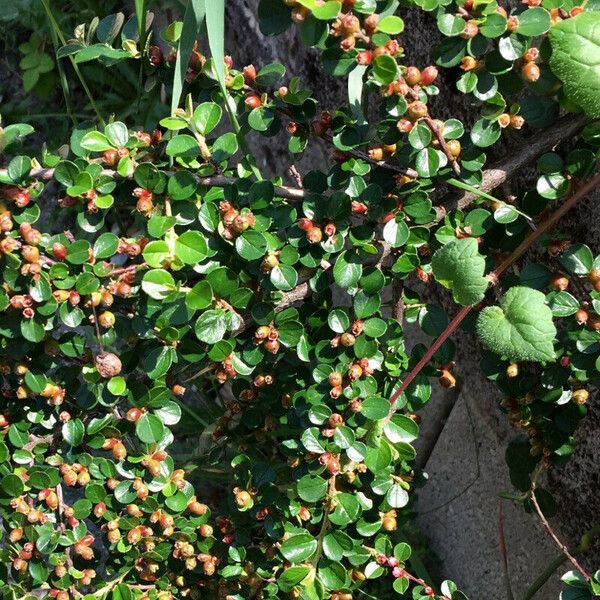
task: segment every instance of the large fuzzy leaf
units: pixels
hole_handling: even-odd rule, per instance
[[[479,303],[483,299],[488,283],[484,276],[485,270],[485,258],[479,254],[477,241],[473,238],[455,239],[439,249],[432,258],[432,268],[437,281],[446,287],[452,289],[454,300],[463,305],[471,305]]]
[[[600,118],[600,12],[583,12],[574,17],[560,22],[552,27],[549,34],[552,50],[550,65],[553,72],[563,83],[565,95],[584,110],[590,117]]]
[[[510,289],[501,300],[499,306],[487,307],[480,313],[477,324],[477,331],[482,341],[490,350],[512,361],[549,361],[555,358],[553,343],[556,333],[551,310],[547,305],[545,295],[539,291],[526,287],[517,286]]]

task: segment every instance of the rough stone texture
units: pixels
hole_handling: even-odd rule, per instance
[[[423,440],[419,441],[419,459],[430,476],[430,482],[418,496],[419,524],[430,541],[432,556],[428,566],[435,577],[455,579],[475,600],[506,598],[502,561],[499,546],[498,493],[511,490],[504,458],[506,446],[515,433],[499,408],[498,390],[479,373],[477,342],[462,332],[458,337],[458,372],[462,386],[459,393],[437,390],[428,405],[421,411]],[[320,69],[316,52],[305,49],[293,28],[278,38],[264,39],[256,21],[257,0],[229,0],[227,4],[228,48],[238,65],[254,63],[257,67],[275,61],[285,64],[290,74],[299,76],[302,84],[314,90],[324,109],[344,105],[346,93],[342,81],[329,78]],[[570,546],[576,546],[582,533],[597,523],[600,505],[598,491],[600,438],[596,434],[600,421],[597,397],[593,397],[591,415],[578,433],[580,447],[568,466],[552,475],[549,486],[559,499],[559,516],[552,520],[556,530]],[[511,585],[517,599],[558,552],[535,517],[507,501],[503,501],[505,538],[508,550]],[[421,11],[401,9],[407,28],[401,39],[408,59],[423,67],[430,61],[431,47],[439,37],[433,18]],[[588,218],[593,206],[598,206],[599,194],[581,205],[569,218],[564,230],[572,231],[572,239],[586,242],[596,251],[600,250],[600,221]],[[268,173],[284,174],[295,159],[288,154],[286,135],[280,135],[266,143],[253,143],[261,167]],[[436,117],[456,116],[469,123],[477,112],[454,88],[455,73],[449,73],[443,81],[451,94],[433,100],[433,110]],[[324,168],[329,150],[323,145],[296,163],[302,172],[315,168]],[[526,132],[505,132],[502,143],[494,151],[497,156],[510,149],[514,140],[530,134]],[[558,597],[558,574],[535,596],[549,600]],[[591,570],[600,566],[600,552],[597,544],[583,561]],[[525,169],[512,184],[514,190],[532,177],[533,169]],[[424,341],[423,336],[411,330],[406,337],[408,347]],[[441,300],[449,307],[447,294],[442,294]]]

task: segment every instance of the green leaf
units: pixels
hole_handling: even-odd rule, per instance
[[[166,155],[174,157],[182,157],[191,158],[199,156],[200,150],[197,140],[193,137],[189,135],[178,135],[167,142]]]
[[[407,491],[399,484],[395,483],[388,491],[386,495],[386,500],[392,508],[401,508],[407,505],[409,500],[409,496]]]
[[[399,17],[394,15],[389,15],[380,20],[377,26],[377,30],[381,32],[386,33],[390,35],[396,35],[400,33],[404,30],[404,24],[403,20]]]
[[[144,443],[151,444],[160,442],[165,434],[165,428],[161,420],[156,416],[152,414],[146,413],[136,422],[136,436]]]
[[[161,269],[153,269],[145,274],[142,280],[142,288],[146,294],[152,298],[160,300],[165,299],[171,292],[175,290],[175,281],[170,273]]]
[[[397,248],[402,246],[408,241],[410,233],[408,226],[403,220],[397,221],[395,218],[386,223],[383,230],[383,239],[394,248]]]
[[[206,240],[202,234],[197,231],[191,230],[185,232],[176,239],[175,246],[175,255],[185,264],[194,265],[200,262],[206,258],[208,254],[208,246]]]
[[[198,319],[195,326],[196,335],[200,341],[210,344],[215,344],[224,338],[227,327],[227,320],[225,310],[216,309],[209,310],[202,314]]]
[[[417,154],[415,166],[417,171],[421,177],[430,178],[436,175],[440,167],[441,162],[439,153],[433,148],[424,148]]]
[[[292,289],[297,285],[298,277],[298,273],[292,266],[280,264],[271,270],[270,275],[270,279],[273,285],[279,290],[288,291]]]
[[[298,496],[307,502],[315,503],[322,499],[325,495],[327,488],[327,481],[317,476],[306,475],[298,481],[297,486]]]
[[[497,122],[498,121],[489,121],[485,119],[479,119],[474,125],[470,134],[472,142],[477,146],[482,147],[488,147],[494,144],[499,138],[501,134],[501,129]]]
[[[211,305],[213,300],[213,291],[208,281],[200,281],[194,285],[192,289],[188,293],[186,297],[186,305],[193,310],[201,310]]]
[[[128,130],[125,124],[121,122],[117,121],[109,124],[105,127],[105,135],[108,140],[113,146],[120,147],[124,147],[127,143],[129,136]]]
[[[163,240],[155,240],[148,243],[144,248],[143,257],[150,267],[156,268],[160,268],[170,255],[170,249],[168,244]]]
[[[221,119],[222,113],[221,107],[215,103],[211,102],[205,102],[198,106],[193,113],[192,122],[197,131],[205,136],[215,129]]]
[[[62,434],[65,441],[73,447],[78,446],[81,444],[84,438],[85,428],[83,422],[79,419],[71,419],[62,426]]]
[[[317,541],[313,536],[308,533],[302,533],[297,535],[292,536],[282,543],[280,550],[285,559],[292,563],[299,563],[308,559],[313,555],[317,548]]]
[[[114,255],[118,247],[119,239],[114,233],[107,232],[100,235],[95,242],[93,248],[94,255],[96,259],[105,259]]]
[[[479,303],[483,299],[488,283],[484,276],[485,270],[485,258],[479,254],[477,241],[473,237],[453,240],[435,252],[432,259],[432,269],[437,281],[445,287],[452,289],[455,302],[464,305],[473,305]]]
[[[582,108],[587,115],[593,118],[600,118],[600,12],[591,11],[582,13],[574,17],[559,22],[550,29],[549,37],[552,50],[552,55],[550,59],[550,66],[553,72],[563,83],[564,92],[567,98]]]
[[[478,334],[484,344],[497,354],[513,361],[549,361],[555,358],[553,343],[557,331],[552,320],[552,310],[547,306],[545,295],[538,291],[527,287],[515,286],[508,291],[501,300],[499,306],[487,307],[481,311],[477,323]]]
[[[533,37],[541,35],[545,33],[550,29],[551,25],[550,13],[544,7],[534,7],[526,10],[518,15],[519,25],[516,31],[519,34],[528,37]]]
[[[10,162],[7,169],[8,177],[15,183],[19,183],[26,179],[31,169],[31,159],[27,156],[15,156]]]
[[[258,9],[259,25],[261,32],[265,35],[270,36],[277,35],[285,31],[292,24],[291,15],[291,7],[289,7],[279,0],[261,0]]]
[[[114,148],[114,145],[110,143],[107,137],[103,133],[96,131],[92,131],[85,134],[80,143],[81,147],[87,150],[97,152],[102,152]]]
[[[334,266],[333,271],[335,282],[341,287],[346,289],[357,285],[362,273],[362,266],[358,257],[354,254],[345,251],[340,254]]]
[[[397,63],[395,59],[389,55],[384,54],[376,57],[373,63],[373,75],[378,82],[382,84],[388,84],[397,79],[399,71]]]
[[[578,275],[586,275],[591,271],[594,266],[594,258],[591,250],[586,244],[572,244],[560,257],[561,263],[572,273]]]

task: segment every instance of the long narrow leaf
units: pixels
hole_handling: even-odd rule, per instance
[[[209,45],[219,83],[222,90],[225,89],[224,39],[225,37],[224,25],[225,9],[225,4],[224,0],[209,0],[206,12],[206,22]]]
[[[138,29],[138,33],[140,44],[140,51],[143,53],[145,47],[146,37],[146,0],[135,0],[135,10],[136,18]]]
[[[348,79],[348,94],[349,104],[353,115],[359,125],[365,124],[365,118],[362,104],[363,98],[363,91],[364,75],[367,69],[367,65],[357,65],[350,73]]]
[[[262,180],[262,176],[259,170],[247,144],[236,116],[235,105],[230,104],[230,97],[225,82],[225,56],[224,52],[225,38],[225,0],[208,0],[206,10],[206,23],[209,45],[217,77],[228,115],[237,137],[239,145],[243,152],[247,162],[255,177]]]
[[[194,44],[198,37],[206,13],[204,0],[189,0],[185,11],[174,74],[171,113],[174,113],[178,106],[181,98],[186,73]]]

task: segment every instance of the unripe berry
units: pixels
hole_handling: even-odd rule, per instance
[[[415,120],[425,117],[428,113],[428,109],[426,104],[420,101],[416,101],[409,104],[408,108],[408,112],[410,117]]]
[[[311,219],[304,217],[303,217],[299,219],[298,224],[299,228],[305,231],[309,230],[313,227],[313,223]]]
[[[245,98],[245,103],[250,109],[254,109],[258,108],[262,106],[262,102],[259,96],[255,95],[250,95]]]
[[[421,71],[417,67],[413,66],[409,66],[404,74],[404,78],[407,84],[411,86],[418,85],[421,81],[422,76]]]
[[[116,149],[108,149],[102,153],[102,159],[103,163],[109,166],[115,166],[119,160],[119,157]]]
[[[101,376],[105,378],[110,378],[119,375],[122,369],[122,364],[120,359],[114,353],[106,352],[100,352],[95,359],[95,366]]]
[[[505,128],[509,126],[510,124],[511,118],[509,114],[507,113],[502,113],[497,119],[498,124],[501,128]]]
[[[541,74],[539,66],[533,62],[526,62],[521,69],[521,73],[526,82],[534,82],[538,80]]]
[[[384,531],[391,532],[396,530],[397,528],[397,521],[395,517],[387,516],[385,516],[382,521],[382,527]]]
[[[585,404],[589,396],[589,392],[583,388],[573,391],[572,398],[575,403],[580,404]]]
[[[98,316],[98,324],[103,327],[108,329],[114,326],[116,320],[115,315],[109,311],[105,311]]]
[[[408,119],[404,118],[402,118],[397,122],[397,126],[398,130],[402,133],[409,133],[412,129],[414,127],[414,123]]]
[[[348,376],[351,381],[355,381],[359,379],[363,374],[363,371],[359,364],[351,364],[349,367],[348,372]]]
[[[190,502],[187,507],[190,512],[195,515],[201,516],[207,513],[208,509],[206,505],[195,500]]]
[[[333,457],[328,461],[327,465],[327,469],[330,474],[334,475],[340,472],[341,468],[340,463],[338,459],[334,457]]]
[[[263,346],[265,350],[273,354],[275,354],[279,351],[280,347],[280,343],[276,340],[273,340],[269,339],[265,341]]]
[[[529,49],[523,54],[523,60],[526,62],[531,62],[537,60],[539,57],[539,49],[535,47],[533,47]]]
[[[341,373],[334,371],[333,373],[329,373],[329,377],[327,377],[327,381],[331,387],[337,387],[338,385],[342,385],[343,378]]]
[[[578,324],[583,325],[588,321],[589,316],[588,312],[584,309],[583,308],[579,308],[575,314],[575,318]]]
[[[555,274],[551,277],[550,284],[551,288],[557,291],[564,291],[568,288],[570,283],[568,278],[560,274]]]
[[[470,56],[466,56],[462,58],[460,68],[466,72],[469,71],[473,70],[478,67],[478,62],[474,57]]]
[[[597,283],[600,279],[600,269],[598,268],[593,268],[588,274],[588,280],[593,284]]]
[[[310,244],[317,244],[321,242],[323,237],[323,233],[320,227],[313,226],[306,231],[306,238]]]
[[[506,373],[509,378],[513,378],[518,376],[520,371],[518,363],[510,363],[506,369]]]
[[[275,254],[271,253],[265,256],[261,264],[261,271],[268,273],[279,264],[279,260]]]
[[[244,490],[239,490],[235,495],[235,501],[237,506],[241,508],[245,508],[249,506],[252,502],[252,498],[249,492]]]
[[[134,423],[138,421],[142,416],[142,414],[143,414],[141,409],[137,407],[132,407],[127,411],[126,415],[126,419],[130,422]]]
[[[439,378],[439,382],[441,386],[448,389],[455,387],[456,383],[456,379],[449,370],[443,369],[440,377]]]
[[[448,150],[453,157],[456,158],[460,155],[461,151],[461,145],[459,141],[457,140],[448,140],[447,142],[447,146]]]
[[[342,345],[346,347],[350,347],[354,345],[356,341],[356,340],[355,336],[350,333],[345,332],[347,333],[343,333],[340,337],[340,341]]]
[[[522,116],[518,115],[511,115],[510,120],[510,126],[516,129],[521,129],[525,122],[525,120]]]
[[[459,35],[464,39],[471,39],[477,36],[479,32],[479,27],[475,21],[468,21],[465,25],[465,30]]]
[[[198,531],[201,536],[206,538],[212,536],[213,532],[213,527],[207,524],[203,524],[198,527]]]
[[[357,63],[361,65],[370,65],[373,60],[373,55],[372,51],[364,50],[357,53],[356,59]]]
[[[268,338],[271,331],[271,327],[264,325],[259,327],[258,327],[255,333],[255,338],[258,340],[264,340]]]

